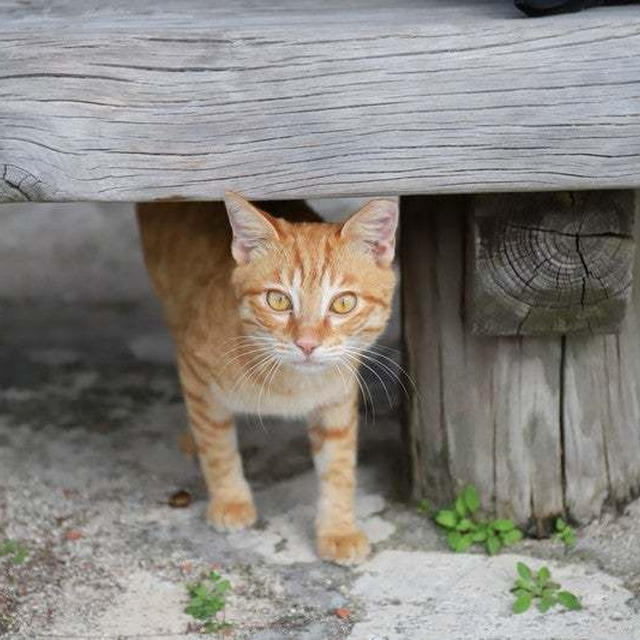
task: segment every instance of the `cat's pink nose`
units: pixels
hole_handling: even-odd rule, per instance
[[[311,336],[302,336],[295,341],[295,344],[309,357],[319,344],[318,340]]]

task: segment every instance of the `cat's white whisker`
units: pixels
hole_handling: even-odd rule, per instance
[[[364,367],[371,372],[377,378],[381,385],[383,389],[387,399],[390,409],[394,406],[389,392],[382,378],[375,369],[365,362],[358,359],[360,358],[367,357],[363,354],[357,354],[356,358],[360,363],[360,365]],[[348,350],[346,353],[351,354]]]
[[[389,363],[395,366],[398,370],[406,379],[411,385],[415,393],[419,393],[416,383],[412,377],[401,365],[391,358],[383,354],[376,351],[375,347],[369,346],[363,349],[362,353],[369,353],[378,358],[382,358]],[[379,363],[383,367],[383,363],[378,361],[378,365]],[[396,378],[398,377],[396,374]]]
[[[225,357],[243,349],[249,348],[262,347],[266,347],[270,346],[270,343],[254,341],[245,341],[229,349],[221,354],[221,357]]]
[[[340,364],[344,365],[354,377],[360,390],[363,401],[365,412],[365,425],[368,421],[368,415],[367,402],[370,402],[373,423],[375,424],[375,409],[370,391],[366,382],[359,373],[357,367],[352,364],[347,360],[342,360]]]
[[[274,357],[270,355],[267,359],[262,361],[257,369],[250,377],[255,378],[261,377],[262,379],[260,388],[262,389],[271,369],[270,369],[274,361]],[[267,434],[267,430],[264,424],[260,410],[259,401],[256,413],[261,427]],[[252,412],[250,416],[251,421],[255,416]]]
[[[357,343],[356,346],[361,352],[369,352],[382,358],[392,364],[404,374],[406,375],[408,380],[411,380],[411,376],[406,371],[395,359],[390,357],[381,351],[380,349],[384,349],[397,354],[400,356],[402,353],[399,349],[395,349],[391,347],[388,347],[377,344]]]
[[[269,353],[273,351],[272,347],[262,346],[264,347],[259,347],[240,352],[230,359],[225,362],[223,369],[229,366],[234,363],[239,361],[251,355],[265,353]]]
[[[339,362],[336,362],[333,367],[333,368],[338,374],[341,378],[344,386],[346,389],[347,385],[347,382],[342,373],[339,366]]]
[[[263,356],[255,356],[258,358],[258,362],[254,363],[246,369],[241,369],[241,374],[230,392],[232,394],[242,389],[241,384],[243,385],[252,379],[255,375],[259,375],[269,362],[270,363],[273,357],[270,352]]]
[[[408,398],[410,397],[409,393],[401,378],[388,366],[385,363],[378,360],[372,355],[369,354],[365,351],[356,352],[360,355],[358,356],[365,360],[373,363],[379,366],[395,380],[401,388],[405,396]],[[363,361],[363,365],[365,364]]]
[[[267,350],[267,349],[271,348],[271,345],[263,344],[253,344],[245,343],[247,344],[238,345],[238,347],[224,352],[225,353],[220,354],[220,360],[224,362],[229,362],[230,355],[236,358],[239,354],[251,352],[255,350],[263,349]]]
[[[370,361],[375,363],[396,380],[398,384],[401,388],[406,398],[410,399],[410,394],[401,377],[391,367],[377,359],[374,355],[365,354],[364,357]],[[414,393],[418,393],[417,388],[412,378],[401,370],[400,372],[404,374],[404,376],[409,383]]]
[[[247,366],[251,366],[258,357],[258,359],[262,356],[266,356],[272,353],[272,349],[268,347],[261,348],[252,350],[238,354],[233,358],[227,361],[222,367],[221,372],[225,372],[229,367],[234,366],[240,367],[241,371],[246,370]],[[242,360],[247,360],[245,367],[239,362]]]
[[[373,345],[369,345],[365,348],[370,349],[376,349],[381,351],[385,351],[393,353],[400,355],[402,354],[402,350],[400,349],[379,343],[374,343]]]
[[[267,372],[263,379],[258,397],[257,408],[257,412],[259,417],[260,423],[265,433],[267,432],[266,428],[264,424],[261,409],[261,404],[263,395],[265,388],[269,389],[270,384],[278,369],[280,364],[280,359],[274,359],[274,364]]]
[[[372,408],[372,412],[375,411],[373,399],[373,396],[364,378],[360,372],[360,367],[363,363],[357,357],[350,354],[344,351],[343,356],[344,358],[345,356],[353,368],[358,377],[361,381],[366,391],[370,403]]]
[[[249,344],[253,344],[261,342],[271,342],[274,340],[272,336],[249,335],[241,335],[226,340],[219,346],[233,348],[237,346],[240,346],[245,343]]]

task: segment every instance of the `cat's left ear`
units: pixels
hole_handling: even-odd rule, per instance
[[[398,221],[398,201],[386,199],[376,199],[369,202],[346,221],[341,230],[341,237],[354,241],[372,254],[380,266],[389,266],[393,260],[395,245],[395,237]]]
[[[271,243],[278,241],[279,237],[271,216],[256,207],[237,193],[226,191],[224,197],[225,203],[233,234],[231,250],[234,258],[238,264],[245,264],[262,251]]]

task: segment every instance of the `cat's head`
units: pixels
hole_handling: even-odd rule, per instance
[[[233,232],[232,253],[237,264],[232,277],[244,334],[262,350],[283,363],[303,370],[312,371],[341,363],[346,367],[355,366],[357,355],[371,345],[384,329],[390,314],[395,278],[392,265],[399,208],[395,201],[383,199],[372,200],[343,223],[305,222],[296,223],[270,216],[237,194],[227,192],[225,200]]]

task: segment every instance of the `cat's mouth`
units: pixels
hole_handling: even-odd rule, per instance
[[[303,360],[298,360],[288,363],[296,369],[309,372],[315,371],[319,371],[325,369],[329,363],[315,359],[308,358]]]

